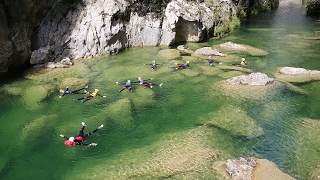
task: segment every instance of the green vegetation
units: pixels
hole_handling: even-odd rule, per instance
[[[307,0],[306,11],[307,14],[310,15],[319,15],[320,13],[320,1],[318,0]]]
[[[214,31],[214,36],[219,37],[223,37],[227,35],[227,34],[231,32],[236,28],[240,27],[241,23],[240,19],[235,15],[233,15],[231,20],[229,24],[225,25],[224,24],[222,25],[218,25],[216,28],[215,33]]]

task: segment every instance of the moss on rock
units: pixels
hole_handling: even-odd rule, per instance
[[[179,59],[181,58],[180,53],[180,51],[176,49],[166,49],[164,50],[160,50],[158,53],[159,56],[164,58],[168,60]]]
[[[210,113],[204,116],[199,118],[199,122],[201,122],[210,127],[215,127],[228,131],[231,135],[236,136],[243,136],[249,138],[253,138],[258,137],[264,134],[264,133],[261,127],[257,125],[257,123],[250,117],[249,117],[245,111],[237,107],[231,105],[227,105],[222,107],[218,110],[218,111]]]

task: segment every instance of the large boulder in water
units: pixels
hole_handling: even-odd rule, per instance
[[[302,83],[315,81],[319,81],[320,79],[320,71],[316,70],[310,70],[302,68],[288,67],[283,67],[277,72],[275,74],[276,79],[278,79],[282,81],[298,83]]]
[[[247,76],[245,75],[238,76],[227,80],[227,84],[236,85],[266,85],[270,83],[273,83],[273,78],[270,78],[265,74],[259,72],[257,73],[252,73]]]
[[[288,67],[284,67],[280,69],[279,72],[280,74],[293,75],[303,75],[307,74],[309,75],[320,74],[320,71],[316,70],[309,70],[302,68]]]
[[[193,53],[198,55],[213,56],[226,56],[226,55],[222,53],[218,50],[211,47],[205,47],[198,49]]]

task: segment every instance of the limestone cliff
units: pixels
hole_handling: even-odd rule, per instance
[[[257,1],[249,0],[165,0],[161,1],[155,0],[18,0],[1,0],[0,9],[0,77],[20,72],[27,67],[34,64],[41,64],[53,61],[59,61],[64,58],[68,57],[72,59],[92,57],[112,53],[131,46],[146,46],[169,45],[186,41],[193,41],[197,42],[213,36],[217,27],[227,25],[243,10],[251,10],[255,7],[268,7],[275,8],[280,0],[261,0]],[[259,10],[267,10],[263,8]]]

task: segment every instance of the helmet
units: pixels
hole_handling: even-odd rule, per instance
[[[73,142],[75,138],[74,137],[70,137],[69,140],[70,141],[72,141]]]
[[[152,61],[152,63],[155,63],[155,61]]]
[[[98,92],[100,90],[96,89],[95,88],[95,92]]]
[[[188,61],[185,63],[189,63],[189,61]]]
[[[130,80],[127,81],[130,82]]]
[[[242,61],[245,61],[245,58],[242,58]]]

